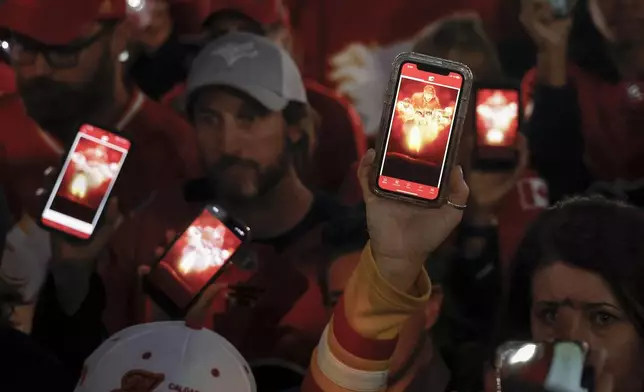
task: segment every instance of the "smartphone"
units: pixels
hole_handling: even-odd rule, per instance
[[[474,85],[476,142],[473,163],[474,168],[479,170],[502,171],[509,171],[515,169],[518,159],[517,139],[522,119],[522,106],[520,100],[520,90],[518,85],[510,84],[501,85]]]
[[[594,373],[587,364],[588,347],[583,343],[575,341],[524,342],[506,342],[497,349],[495,359],[495,366],[497,391],[514,390],[520,385],[541,387],[545,391],[576,391],[583,392],[591,389],[594,382]]]
[[[468,67],[462,64],[413,53],[402,53],[395,58],[382,118],[371,185],[374,193],[379,196],[429,207],[439,207],[444,203],[448,193],[446,186],[456,155],[466,113],[472,84],[472,73]]]
[[[64,160],[62,168],[43,209],[39,223],[45,228],[61,232],[75,239],[86,240],[90,239],[94,233],[101,217],[111,192],[131,148],[131,142],[122,136],[113,132],[93,125],[85,124],[80,127],[71,147]]]
[[[236,257],[245,252],[239,252],[243,245],[250,241],[250,229],[244,224],[230,217],[222,207],[211,205],[205,207],[186,229],[171,243],[143,281],[145,290],[155,302],[170,316],[174,318],[183,318],[191,307],[198,299],[206,288],[213,283]]]

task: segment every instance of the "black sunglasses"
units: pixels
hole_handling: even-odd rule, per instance
[[[11,63],[17,66],[28,66],[33,65],[36,61],[38,54],[42,54],[45,60],[51,68],[58,69],[67,69],[77,67],[81,53],[115,28],[118,22],[116,21],[111,21],[103,24],[103,27],[96,33],[85,39],[74,42],[68,45],[58,46],[52,46],[43,44],[28,37],[16,34],[12,34],[9,46],[9,52]]]

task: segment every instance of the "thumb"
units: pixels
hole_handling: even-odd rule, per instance
[[[136,316],[139,318],[138,323],[145,323],[150,322],[153,318],[152,304],[150,300],[147,296],[145,292],[144,285],[143,281],[150,272],[150,267],[146,265],[142,265],[138,267],[137,272],[138,279],[137,284],[137,295],[135,299],[137,302],[136,306],[138,310]]]
[[[362,158],[358,167],[358,177],[363,193],[364,199],[367,200],[371,196],[370,181],[370,177],[372,173],[374,160],[375,160],[375,150],[369,149],[365,155]]]
[[[186,317],[186,323],[196,326],[202,326],[210,308],[211,308],[213,303],[220,292],[229,286],[226,284],[215,283],[207,287],[206,289],[197,301],[194,306],[191,307]]]

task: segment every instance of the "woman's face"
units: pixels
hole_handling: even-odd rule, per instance
[[[628,319],[623,309],[604,280],[594,273],[558,262],[541,269],[533,276],[531,319],[532,338],[537,341],[555,339],[583,341],[589,344],[592,350],[605,350],[607,356],[604,370],[612,375],[616,381],[619,391],[642,391],[642,382],[641,369],[642,343],[633,324]]]

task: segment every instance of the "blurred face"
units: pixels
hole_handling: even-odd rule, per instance
[[[533,339],[538,341],[555,339],[583,341],[589,343],[591,350],[606,349],[607,356],[604,370],[612,374],[617,385],[615,391],[642,391],[642,380],[640,367],[643,359],[642,342],[634,326],[627,317],[623,309],[604,280],[596,274],[561,263],[555,263],[538,271],[533,278],[531,325]]]
[[[86,120],[85,116],[94,113],[103,105],[112,100],[115,83],[115,72],[116,56],[112,49],[111,40],[113,28],[97,24],[88,34],[71,43],[67,48],[46,48],[26,38],[17,38],[12,48],[18,87],[29,115],[43,128],[54,133],[61,133],[63,138],[65,133],[75,132],[74,127],[79,122]]]
[[[251,200],[266,194],[278,184],[290,167],[290,157],[288,147],[290,143],[287,137],[287,126],[281,112],[270,112],[257,102],[241,94],[228,90],[215,88],[201,93],[197,96],[194,107],[194,120],[201,156],[210,176],[215,180],[220,195],[232,201],[242,201]]]
[[[432,100],[435,96],[434,92],[431,90],[425,90],[424,93],[424,97],[426,101],[428,101]]]

